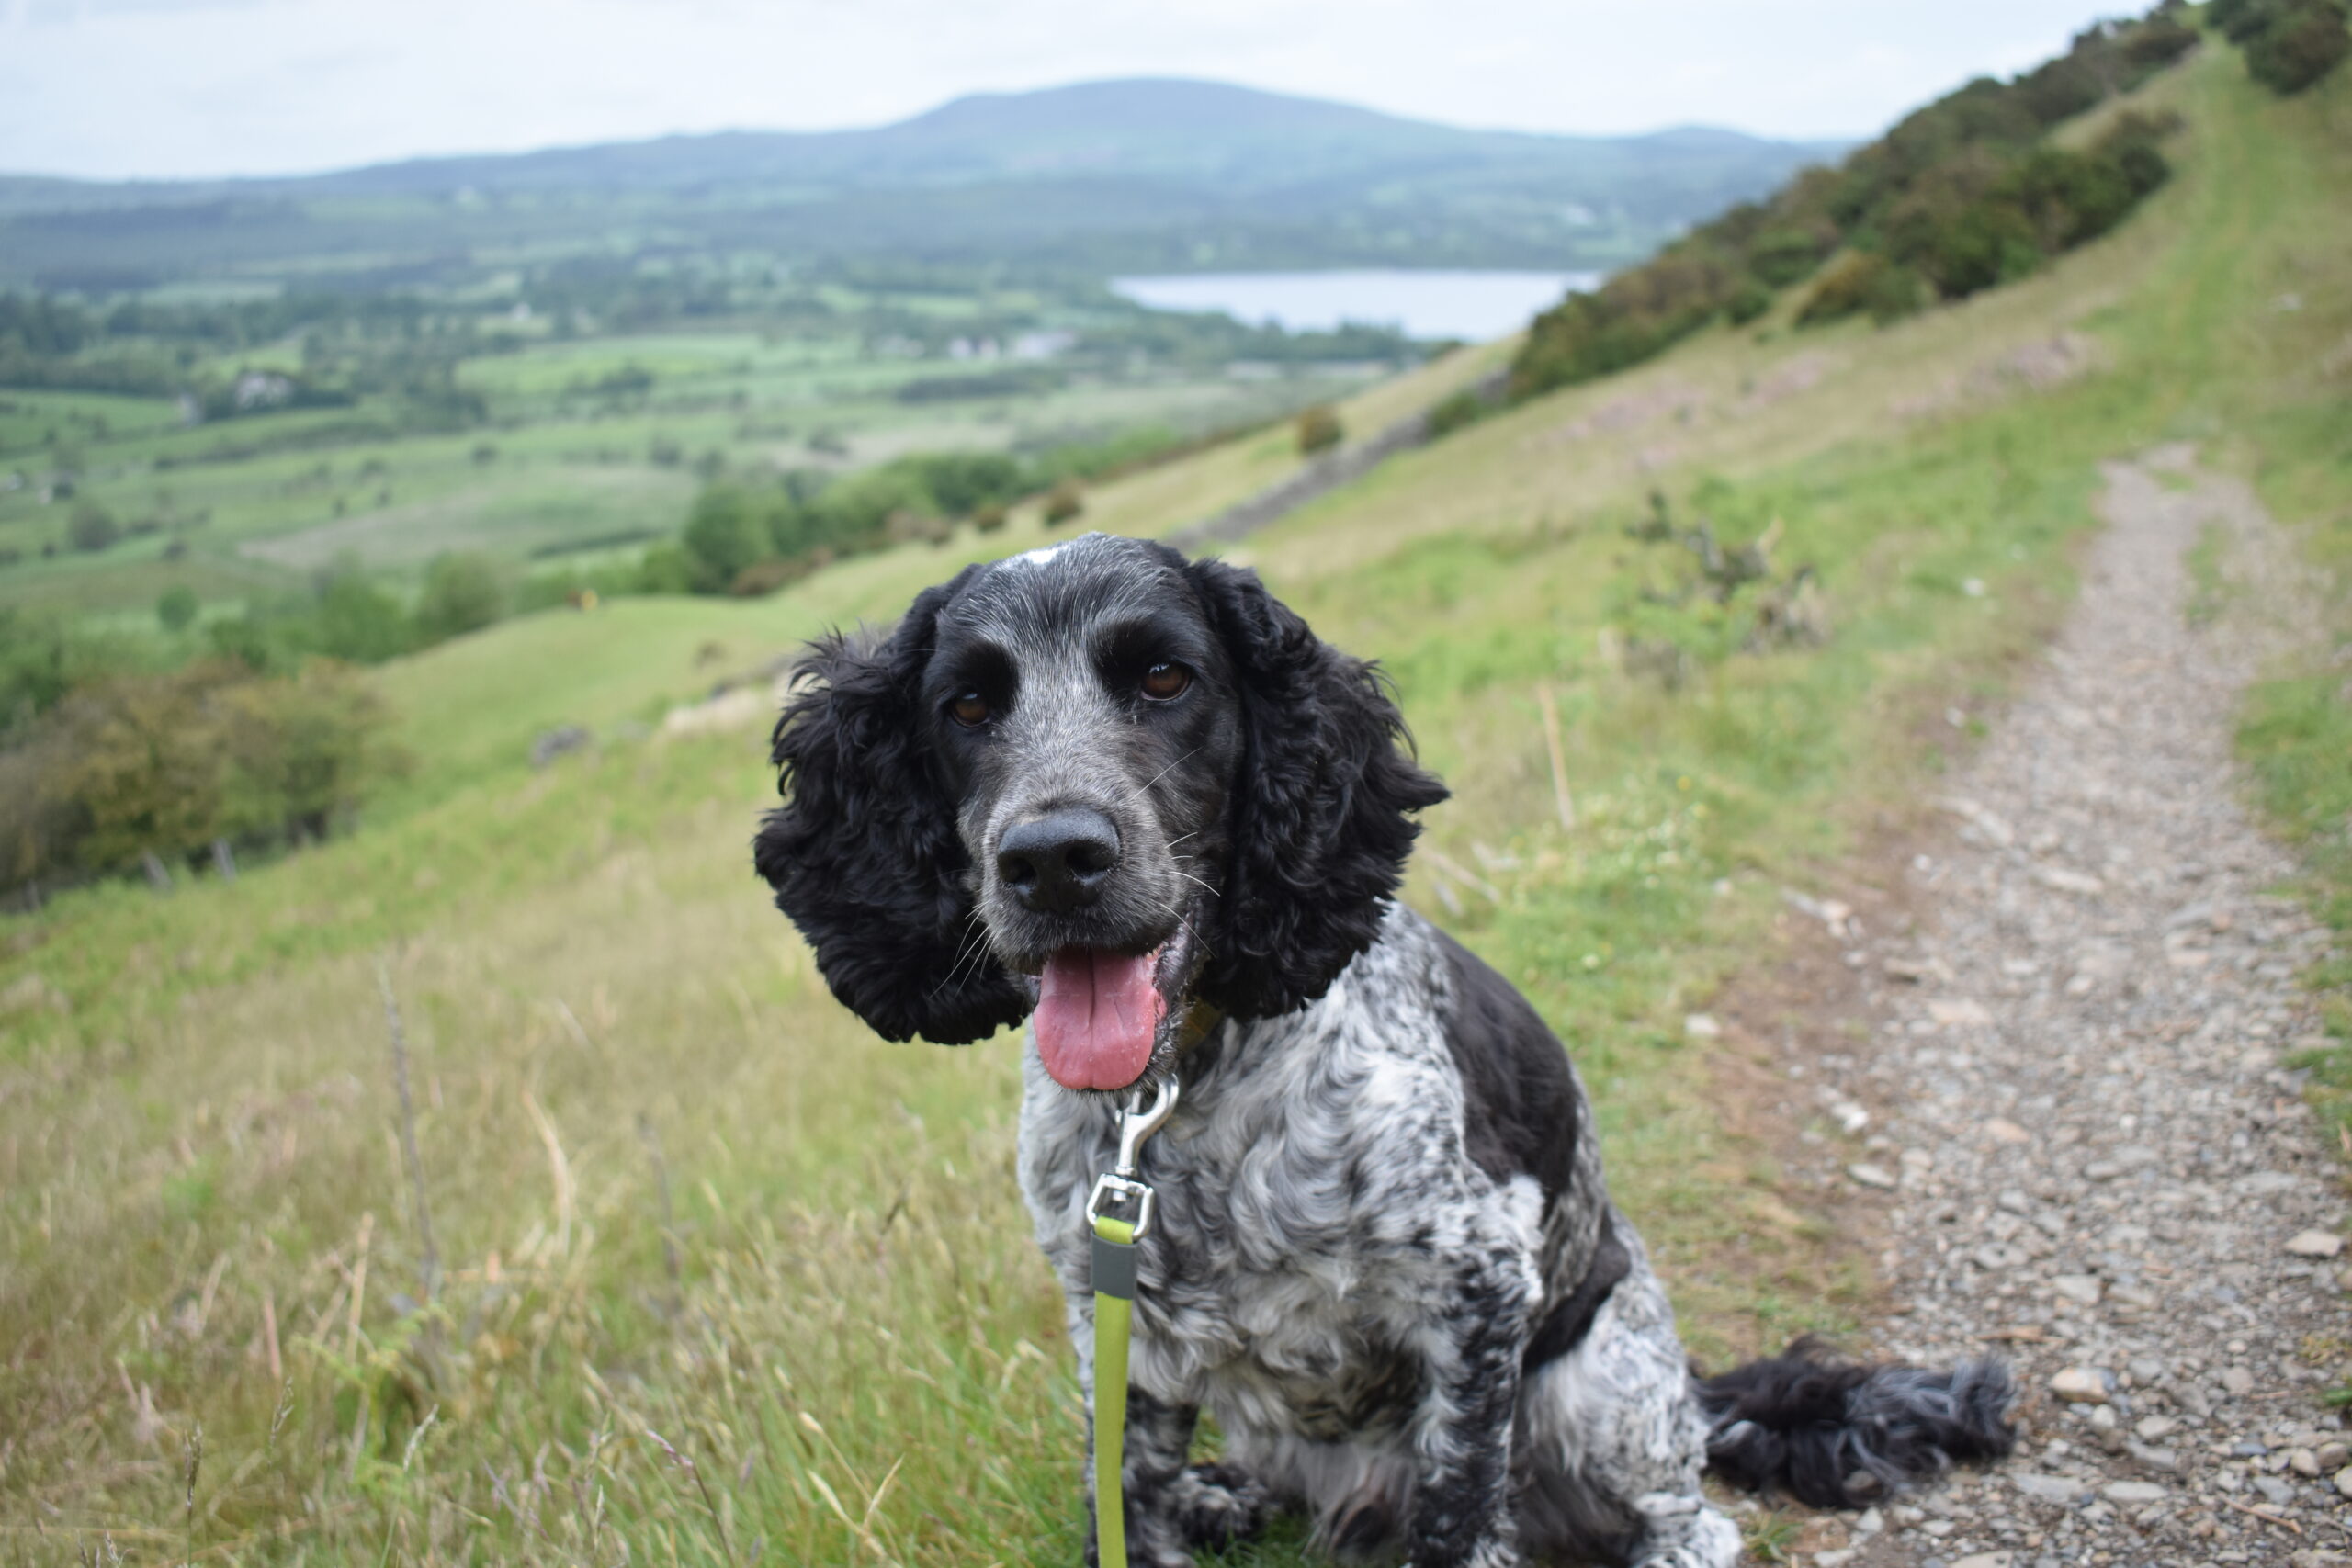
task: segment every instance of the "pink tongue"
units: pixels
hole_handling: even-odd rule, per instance
[[[1129,958],[1082,947],[1068,947],[1055,953],[1046,965],[1033,1022],[1042,1065],[1056,1082],[1073,1089],[1122,1089],[1136,1081],[1148,1066],[1165,1003],[1152,979],[1156,953]]]

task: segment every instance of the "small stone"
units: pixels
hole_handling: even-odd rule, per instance
[[[2100,1299],[2103,1290],[2102,1283],[2097,1276],[2083,1274],[2063,1274],[2052,1278],[2052,1287],[2060,1294],[2083,1305],[2096,1305]]]
[[[2084,1483],[2071,1478],[2029,1472],[2010,1472],[2008,1479],[2020,1493],[2038,1501],[2061,1504],[2072,1503],[2088,1491]],[[2352,1497],[2352,1491],[2347,1491],[2346,1495]]]
[[[2031,1134],[2015,1122],[1997,1117],[1984,1122],[1983,1130],[1988,1138],[2001,1144],[2020,1145],[2031,1142]]]
[[[2167,1494],[2165,1488],[2154,1483],[2139,1481],[2117,1481],[2101,1487],[2101,1495],[2109,1500],[2122,1505],[2139,1505],[2161,1501]]]
[[[2321,1470],[2324,1473],[2332,1473],[2352,1461],[2352,1447],[2341,1441],[2327,1441],[2319,1445],[2314,1453]]]
[[[2136,1424],[2134,1430],[2141,1438],[2153,1442],[2168,1436],[2177,1429],[2179,1423],[2175,1418],[2160,1415],[2153,1415],[2143,1418]]]
[[[2098,1371],[2086,1367],[2069,1367],[2055,1374],[2051,1381],[2051,1391],[2064,1402],[2075,1404],[2108,1404],[2110,1396],[2104,1379]]]
[[[2312,1449],[2298,1448],[2291,1450],[2288,1457],[2288,1468],[2300,1477],[2315,1480],[2323,1473],[2316,1454]]]
[[[1866,1187],[1881,1190],[1894,1190],[1897,1185],[1897,1179],[1882,1166],[1870,1163],[1857,1163],[1847,1167],[1847,1173],[1852,1180]]]
[[[2286,1245],[2286,1250],[2292,1256],[2324,1259],[2336,1258],[2343,1250],[2343,1239],[2339,1235],[2318,1229],[2309,1229],[2296,1235]]]
[[[2105,884],[2098,877],[2060,867],[2044,864],[2036,866],[2033,873],[2035,880],[2054,890],[2084,896],[2097,896],[2105,892]]]
[[[1684,1034],[1690,1039],[1710,1040],[1719,1038],[1723,1032],[1720,1022],[1710,1014],[1700,1012],[1687,1014],[1683,1023]]]
[[[2346,1467],[2338,1470],[2333,1476],[2333,1483],[2339,1494],[2348,1499],[2352,1499],[2352,1467]]]
[[[2242,1366],[2233,1366],[2224,1370],[2221,1375],[2222,1385],[2226,1393],[2233,1397],[2244,1397],[2253,1391],[2255,1381],[2250,1371]]]
[[[1937,998],[1929,1000],[1928,1007],[1930,1019],[1938,1025],[1949,1027],[1980,1027],[1992,1023],[1991,1014],[1982,1004],[1968,998]]]
[[[1879,1534],[1884,1529],[1884,1520],[1880,1509],[1874,1506],[1864,1511],[1855,1522],[1853,1529],[1857,1534],[1867,1536]]]
[[[2103,1433],[2113,1432],[2119,1424],[2116,1410],[2110,1405],[2102,1404],[2094,1407],[2090,1413],[2093,1427]],[[2120,1451],[2120,1441],[2108,1445],[2109,1451]]]
[[[2140,1464],[2150,1469],[2169,1472],[2179,1469],[2179,1456],[2174,1450],[2155,1448],[2127,1440],[2123,1445],[2123,1451]]]
[[[1953,1561],[1949,1568],[2010,1568],[2013,1561],[2012,1553],[2003,1551],[1970,1554]]]

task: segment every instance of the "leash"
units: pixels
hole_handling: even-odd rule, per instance
[[[1138,1089],[1127,1098],[1120,1122],[1119,1150],[1114,1169],[1097,1178],[1084,1210],[1091,1233],[1091,1280],[1094,1295],[1093,1456],[1098,1568],[1127,1568],[1124,1525],[1124,1434],[1133,1302],[1136,1278],[1136,1247],[1150,1230],[1155,1206],[1155,1190],[1138,1179],[1137,1163],[1142,1145],[1166,1122],[1177,1105],[1179,1090],[1173,1073],[1163,1078],[1148,1109]],[[1106,1210],[1132,1208],[1132,1218],[1117,1218]]]

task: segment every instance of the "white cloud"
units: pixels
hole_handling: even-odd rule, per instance
[[[1563,131],[1624,131],[1697,122],[1801,137],[1863,133],[1974,73],[2012,70],[2052,51],[2101,8],[2077,0],[1985,0],[1973,6],[1922,6],[1911,0],[1657,0],[1636,6],[1577,0],[0,0],[0,169],[111,176],[291,172],[442,152],[494,151],[739,127],[812,128],[883,122],[968,92],[1137,74],[1203,76],[1338,98],[1454,123]]]

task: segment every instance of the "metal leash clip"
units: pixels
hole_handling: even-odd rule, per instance
[[[1136,1206],[1136,1213],[1131,1239],[1139,1242],[1150,1229],[1154,1210],[1155,1190],[1136,1178],[1141,1145],[1172,1116],[1180,1093],[1173,1074],[1162,1079],[1148,1108],[1143,1107],[1140,1089],[1129,1094],[1121,1116],[1119,1153],[1114,1169],[1098,1177],[1087,1201],[1085,1214],[1090,1230],[1095,1226],[1111,1201]]]

